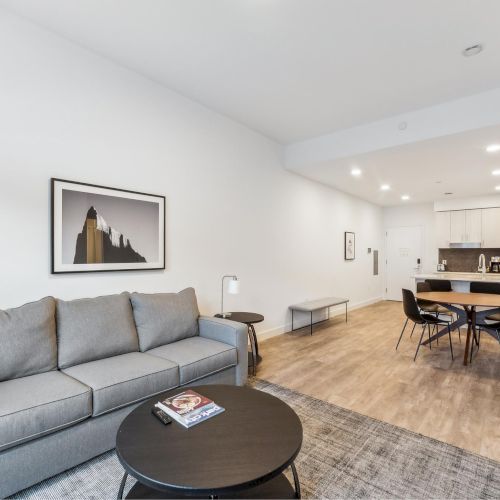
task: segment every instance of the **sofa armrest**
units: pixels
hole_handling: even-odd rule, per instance
[[[198,320],[200,337],[202,337],[231,345],[237,348],[237,353],[238,363],[236,367],[236,385],[245,385],[248,374],[248,355],[247,346],[248,330],[246,325],[241,323],[225,319],[205,316],[200,316]]]

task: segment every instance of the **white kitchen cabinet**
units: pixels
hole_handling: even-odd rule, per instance
[[[466,241],[466,219],[465,210],[459,210],[455,211],[450,211],[450,243],[461,243]]]
[[[438,248],[445,248],[449,247],[450,243],[480,243],[484,239],[482,235],[483,231],[482,216],[483,210],[479,209],[471,210],[456,210],[452,211],[436,212],[436,227]]]
[[[500,208],[489,208],[485,209],[482,209],[482,247],[487,248],[500,248]]]
[[[449,210],[444,212],[436,212],[436,242],[438,248],[448,248],[450,241],[450,214]]]
[[[465,210],[465,242],[475,243],[482,242],[482,209],[475,209],[473,210]]]

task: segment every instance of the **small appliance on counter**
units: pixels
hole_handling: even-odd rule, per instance
[[[443,258],[442,262],[437,264],[437,271],[442,271],[440,272],[446,271],[447,260],[444,260]]]
[[[490,272],[495,273],[500,273],[500,256],[492,256],[490,262]]]

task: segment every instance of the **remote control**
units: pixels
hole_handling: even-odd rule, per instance
[[[152,413],[165,425],[169,424],[173,421],[172,420],[164,411],[159,408],[155,406],[152,409]]]

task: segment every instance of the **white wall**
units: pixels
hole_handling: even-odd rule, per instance
[[[0,175],[0,307],[14,306],[49,294],[66,299],[124,291],[176,291],[190,285],[196,288],[202,313],[213,314],[219,310],[220,278],[225,273],[237,273],[241,280],[241,294],[227,297],[227,309],[261,312],[267,318],[260,331],[278,330],[288,321],[288,304],[327,295],[348,296],[354,305],[380,298],[383,278],[371,276],[372,262],[365,248],[382,248],[382,209],[282,170],[280,146],[258,134],[109,61],[68,42],[21,19],[0,11],[0,46],[7,50],[0,51]],[[56,177],[166,195],[167,202],[167,271],[67,275],[50,275],[49,177]],[[352,263],[343,261],[343,231],[357,232],[357,259]]]
[[[422,272],[431,272],[436,271],[438,256],[438,252],[436,243],[435,224],[435,217],[434,208],[432,203],[421,204],[392,207],[387,207],[383,209],[383,217],[384,233],[389,228],[419,226],[423,228],[423,244],[422,267]]]

